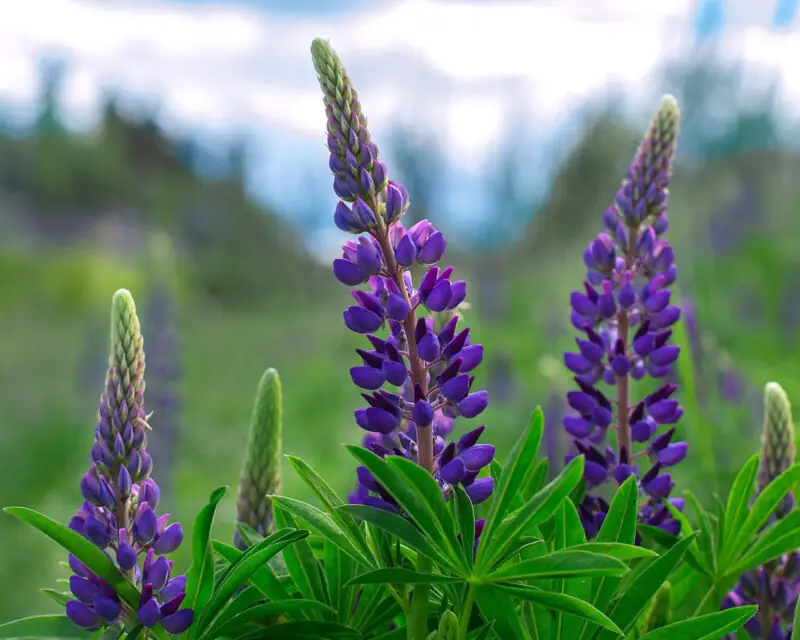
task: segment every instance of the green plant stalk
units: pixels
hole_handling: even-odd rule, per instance
[[[457,640],[467,640],[468,631],[470,618],[476,595],[477,588],[477,584],[473,583],[470,583],[467,595],[467,597],[461,612],[458,629]]]
[[[428,600],[430,592],[430,585],[426,584],[418,584],[413,588],[412,599],[408,619],[407,636],[408,640],[426,640],[428,633],[427,628],[428,606]],[[416,565],[416,570],[420,573],[430,573],[432,569],[432,561],[421,554],[419,554]]]
[[[378,225],[376,236],[387,262],[387,269],[395,281],[411,310],[403,324],[408,344],[408,357],[412,378],[421,388],[423,394],[427,396],[428,389],[424,366],[418,354],[414,333],[416,322],[416,315],[408,295],[402,276],[395,259],[382,214],[377,216]],[[427,636],[427,619],[430,585],[420,584],[414,586],[408,622],[408,640],[425,640]],[[433,471],[433,438],[432,427],[417,429],[418,464],[429,472]],[[432,561],[421,554],[417,558],[416,569],[419,573],[430,573],[432,569]],[[373,210],[381,212],[377,198]]]

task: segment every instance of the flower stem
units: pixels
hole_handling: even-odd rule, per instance
[[[428,626],[427,622],[428,614],[428,601],[430,589],[430,585],[426,584],[418,584],[413,588],[411,604],[408,617],[407,640],[426,640],[428,633]],[[432,568],[432,561],[424,555],[419,554],[417,559],[416,568],[417,572],[426,574],[431,572]]]
[[[415,337],[416,313],[410,302],[410,298],[404,282],[402,269],[398,267],[387,231],[379,215],[379,226],[375,236],[381,248],[388,271],[409,306],[410,311],[403,323],[407,344],[409,365],[412,383],[419,386],[426,400],[428,396],[427,370],[419,355]],[[408,620],[408,640],[426,640],[427,634],[428,601],[430,586],[426,584],[419,584],[414,587]],[[433,472],[433,434],[431,426],[423,428],[417,427],[417,463],[431,473]],[[432,563],[430,559],[420,554],[417,561],[416,568],[419,573],[431,573]]]
[[[376,238],[382,250],[388,271],[411,310],[402,324],[406,335],[411,382],[419,386],[426,399],[429,393],[426,368],[418,354],[418,349],[414,334],[417,321],[416,314],[410,303],[410,299],[404,282],[402,269],[398,268],[388,234],[385,229],[379,229]],[[430,472],[433,472],[433,434],[431,426],[417,429],[418,464]]]
[[[457,636],[457,640],[467,640],[468,631],[470,618],[476,595],[477,585],[473,583],[470,583],[466,599],[461,612]]]
[[[629,417],[630,395],[630,375],[617,376],[617,425],[618,459],[623,460],[629,459],[631,454],[631,447]],[[617,314],[617,321],[618,337],[622,341],[625,354],[628,350],[629,328],[629,310],[620,307]],[[626,267],[630,270],[635,259],[638,228],[629,228],[628,245],[625,257]]]

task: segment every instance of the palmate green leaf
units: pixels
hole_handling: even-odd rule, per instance
[[[708,565],[703,555],[700,551],[696,538],[688,547],[686,555],[688,562],[700,568],[701,572],[709,576],[715,576],[713,568]],[[674,519],[680,523],[680,533],[683,538],[696,534],[691,524],[685,514],[683,513],[668,501],[664,501],[663,504],[670,512]]]
[[[489,568],[486,564],[481,564],[481,558],[487,558],[491,555],[487,551],[487,546],[494,540],[496,531],[500,527],[504,517],[509,512],[512,502],[517,495],[533,465],[540,446],[543,430],[543,414],[540,406],[532,414],[528,426],[515,444],[503,466],[501,475],[496,481],[490,508],[478,548],[476,561],[484,570]]]
[[[77,558],[95,574],[105,580],[111,586],[124,602],[138,609],[139,593],[135,588],[122,574],[107,555],[86,538],[74,531],[52,519],[34,510],[24,507],[6,507],[4,511],[37,529],[53,540]]]
[[[26,639],[31,638],[69,638],[82,639],[95,637],[93,633],[81,629],[64,614],[42,615],[23,618],[0,624],[0,638]]]
[[[521,536],[511,544],[497,561],[494,565],[498,567],[507,562],[515,556],[519,555],[521,559],[526,559],[537,558],[548,553],[548,546],[543,538],[532,536]]]
[[[407,636],[407,631],[405,627],[400,627],[381,634],[376,636],[371,640],[405,640]]]
[[[367,572],[354,577],[346,584],[350,585],[373,584],[441,584],[462,582],[461,578],[436,574],[424,574],[408,569],[394,567],[379,569]]]
[[[228,619],[212,626],[206,635],[209,639],[226,637],[235,638],[240,634],[236,632],[241,630],[248,624],[262,621],[279,616],[296,618],[308,612],[313,612],[320,615],[322,619],[335,620],[337,612],[330,607],[315,600],[293,599],[254,605],[245,609]]]
[[[620,629],[615,622],[590,604],[578,598],[565,594],[548,591],[534,587],[510,583],[497,583],[496,587],[518,598],[538,604],[554,611],[570,614],[590,621],[601,627],[609,634],[623,635]]]
[[[498,570],[487,575],[484,580],[488,582],[496,582],[514,580],[529,580],[579,578],[602,576],[623,576],[628,570],[627,565],[619,560],[610,556],[584,551],[577,551],[568,548],[540,557],[522,561],[514,564],[509,563]]]
[[[474,640],[488,640],[492,637],[492,633],[495,621],[492,620],[483,626],[478,630]]]
[[[452,491],[453,498],[452,503],[461,538],[461,547],[463,554],[468,566],[471,567],[474,563],[475,521],[474,506],[464,490],[460,485],[456,485]]]
[[[697,499],[692,492],[686,491],[684,494],[686,500],[693,508],[699,527],[700,534],[698,542],[698,547],[704,562],[702,566],[707,567],[712,575],[716,574],[718,562],[717,553],[717,545],[718,525],[716,518],[712,518],[709,513],[702,508]]]
[[[335,520],[341,529],[366,558],[372,558],[371,552],[366,543],[363,532],[352,515],[339,509],[345,503],[341,498],[319,474],[298,457],[287,456],[287,460],[305,483],[317,496],[329,515]]]
[[[476,594],[476,603],[484,619],[495,623],[494,632],[497,637],[506,640],[528,640],[529,637],[523,624],[522,616],[518,614],[517,608],[514,600],[509,592],[493,587],[478,587]]]
[[[280,529],[243,553],[241,557],[227,570],[206,606],[198,612],[199,616],[191,628],[195,637],[201,637],[203,633],[227,604],[234,595],[257,571],[263,567],[268,560],[298,541],[305,539],[308,535],[307,531],[302,530]]]
[[[800,510],[794,510],[761,532],[753,545],[733,568],[728,571],[728,575],[739,575],[759,565],[766,563],[800,547]]]
[[[637,529],[644,539],[652,542],[665,549],[672,548],[680,539],[680,537],[670,534],[663,530],[654,526],[643,524],[637,524]],[[710,577],[708,568],[703,565],[699,564],[695,557],[688,552],[683,561],[701,576]]]
[[[214,586],[214,557],[210,537],[217,506],[227,491],[227,486],[217,488],[211,495],[208,504],[201,509],[195,520],[192,531],[192,564],[186,575],[186,596],[181,608],[190,608],[196,611],[201,610],[210,599]],[[190,638],[193,637],[193,626],[188,633]]]
[[[375,630],[376,616],[382,613],[387,613],[391,611],[394,616],[396,601],[390,596],[386,596],[386,585],[364,585],[353,589],[360,594],[357,602],[357,606],[347,623],[365,633]]]
[[[460,547],[458,539],[458,525],[444,498],[441,488],[431,474],[420,466],[412,461],[403,457],[395,456],[386,456],[387,465],[398,471],[401,476],[424,498],[435,515],[439,526],[444,532],[450,545],[456,554]]]
[[[324,567],[331,598],[331,605],[337,612],[337,622],[346,623],[350,619],[355,604],[356,590],[345,586],[354,574],[357,563],[334,544],[326,541],[324,548]]]
[[[536,525],[550,518],[563,500],[567,498],[582,476],[584,459],[581,455],[571,461],[557,477],[540,491],[515,514],[511,516],[495,529],[491,536],[487,536],[485,527],[481,537],[476,558],[476,573],[480,575],[490,569],[519,536],[523,535],[528,527]]]
[[[740,528],[736,529],[731,528],[730,545],[726,549],[725,559],[731,562],[735,562],[740,554],[751,542],[758,532],[767,522],[769,518],[776,510],[785,496],[800,479],[800,464],[796,464],[785,471],[772,481],[760,492]],[[723,565],[721,572],[727,573]]]
[[[759,461],[759,455],[752,455],[736,476],[728,497],[725,518],[727,531],[739,532],[748,514],[748,507],[755,490],[755,484]],[[726,564],[731,558],[731,550],[735,536],[730,536],[723,545],[721,557],[722,563]]]
[[[394,513],[363,505],[344,505],[339,508],[395,536],[412,549],[430,558],[442,567],[455,571],[455,567],[452,562],[441,553],[422,532],[406,519]]]
[[[306,539],[296,541],[283,552],[283,558],[292,579],[297,586],[301,594],[306,598],[330,604],[330,596],[324,571]],[[281,503],[276,503],[274,511],[276,526],[283,528],[297,529],[298,525],[291,514],[285,509]]]
[[[390,622],[398,616],[401,612],[400,606],[393,596],[389,595],[375,600],[376,604],[364,610],[366,614],[361,618],[360,623],[359,630],[366,630],[370,633],[375,633],[387,628]],[[385,589],[381,589],[378,585],[374,585],[378,588],[376,592],[379,595],[385,593]]]
[[[365,449],[353,446],[346,447],[358,461],[366,467],[440,551],[450,562],[463,570],[467,570],[455,534],[455,523],[444,502],[440,489],[431,475],[414,463],[396,456],[387,456],[385,460]]]
[[[634,545],[638,512],[638,485],[633,474],[622,483],[616,492],[596,538],[597,543],[617,543],[629,545]],[[593,594],[592,603],[598,610],[605,611],[620,583],[620,579],[612,577],[601,577],[593,581],[592,590]],[[585,622],[578,638],[590,638],[598,626]]]
[[[497,486],[503,473],[503,465],[499,463],[495,458],[489,463],[489,474],[495,482],[495,486]],[[514,512],[524,506],[525,501],[519,491],[516,491],[512,497],[506,509],[506,513]],[[491,506],[495,493],[494,491],[492,496],[488,502],[487,507],[491,508]]]
[[[249,547],[259,543],[260,541],[264,539],[264,536],[251,526],[245,522],[240,521],[236,521],[235,524],[236,529],[245,545],[249,548]]]
[[[217,617],[209,629],[205,632],[204,636],[210,640],[220,636],[215,635],[215,630],[226,623],[233,618],[247,609],[257,605],[264,601],[263,594],[255,587],[249,586],[240,591],[228,604]]]
[[[758,612],[758,606],[741,606],[673,623],[649,632],[642,636],[640,640],[716,640],[738,629]]]
[[[570,551],[585,551],[612,557],[621,560],[631,560],[641,558],[649,558],[656,557],[658,554],[651,550],[644,547],[628,544],[612,542],[602,542],[592,541],[570,546]]]
[[[373,565],[370,557],[365,557],[362,551],[357,548],[334,520],[325,513],[313,506],[304,502],[283,496],[275,496],[271,498],[273,502],[278,504],[308,527],[312,532],[330,541],[356,561],[368,567]]]
[[[538,462],[524,483],[519,492],[524,502],[529,500],[544,487],[547,477],[549,469],[549,463],[547,458],[541,458]]]
[[[609,616],[625,633],[629,632],[651,599],[681,561],[694,540],[694,534],[681,540],[674,546],[659,557],[650,561],[639,571],[635,579],[626,584],[627,588],[622,591],[609,612]],[[605,631],[601,631],[596,639],[601,640],[612,636]]]
[[[250,582],[270,600],[279,600],[290,599],[290,595],[269,565],[266,564],[251,575]],[[244,553],[231,545],[215,540],[212,543],[214,551],[226,560],[232,564],[236,563]]]
[[[572,546],[587,543],[584,529],[575,505],[570,498],[562,501],[553,519],[554,524],[553,553],[549,557],[557,556],[561,554],[569,553]],[[554,581],[553,591],[573,597],[586,602],[590,596],[591,576],[578,579],[567,580],[568,575]],[[576,637],[582,625],[582,619],[559,611],[555,616],[553,623],[556,640]],[[627,570],[627,566],[623,564],[624,569],[623,573]]]

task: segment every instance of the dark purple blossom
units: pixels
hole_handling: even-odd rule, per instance
[[[448,496],[452,485],[461,484],[476,504],[492,493],[493,481],[477,475],[492,460],[494,448],[476,443],[483,428],[473,431],[471,446],[444,440],[457,416],[469,419],[482,414],[488,403],[487,391],[474,388],[474,371],[483,359],[483,346],[470,343],[468,327],[456,332],[459,318],[456,312],[468,293],[465,281],[453,279],[453,268],[438,266],[448,246],[442,233],[426,219],[407,229],[399,221],[409,206],[409,195],[404,186],[390,179],[388,169],[380,160],[378,147],[372,141],[358,96],[336,54],[327,43],[317,40],[312,46],[312,55],[324,97],[333,187],[340,199],[333,220],[340,229],[360,236],[346,243],[332,266],[336,279],[348,286],[368,285],[368,290],[353,290],[354,303],[344,311],[343,318],[349,330],[366,335],[372,349],[356,351],[362,362],[349,371],[353,380],[368,405],[355,411],[355,422],[368,433],[364,444],[378,455],[406,456],[432,473]],[[391,496],[363,469],[358,473],[359,485],[350,500],[382,508],[396,509]],[[412,277],[411,266],[417,265],[426,269],[417,283]],[[449,317],[444,324],[434,321],[444,313]]]
[[[668,499],[674,484],[668,469],[687,456],[687,443],[674,440],[675,430],[672,426],[660,432],[660,426],[677,424],[683,412],[673,395],[678,386],[667,381],[655,392],[636,401],[632,383],[648,375],[659,380],[668,375],[679,355],[679,347],[669,343],[673,331],[669,328],[680,318],[680,309],[674,302],[669,288],[677,276],[673,250],[664,236],[667,229],[668,188],[679,113],[673,97],[665,98],[631,165],[612,206],[602,215],[606,230],[589,243],[582,257],[588,272],[582,290],[572,292],[570,299],[572,324],[582,333],[576,340],[577,351],[565,353],[564,364],[574,375],[578,390],[567,393],[567,402],[573,412],[563,418],[564,429],[574,440],[576,452],[585,456],[584,474],[589,492],[578,510],[588,535],[596,535],[609,506],[594,490],[608,482],[621,484],[632,474],[638,478],[641,493],[647,497],[640,510],[640,521],[676,534],[679,528],[665,502],[682,509],[682,500]],[[616,449],[605,443],[609,429],[616,431]],[[650,468],[640,470],[640,464],[649,462]],[[633,443],[642,443],[636,451]]]

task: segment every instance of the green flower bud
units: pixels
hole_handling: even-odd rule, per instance
[[[792,419],[790,402],[783,388],[777,382],[770,382],[765,386],[764,397],[764,422],[762,436],[762,449],[761,462],[758,477],[758,487],[761,491],[768,484],[794,464],[795,458],[794,427]]]
[[[244,463],[241,472],[237,503],[237,519],[251,526],[264,536],[271,533],[274,529],[273,505],[269,496],[280,492],[281,476],[280,462],[282,438],[282,399],[280,379],[275,369],[268,369],[263,375],[259,384],[252,416]],[[237,545],[241,545],[237,536]]]

